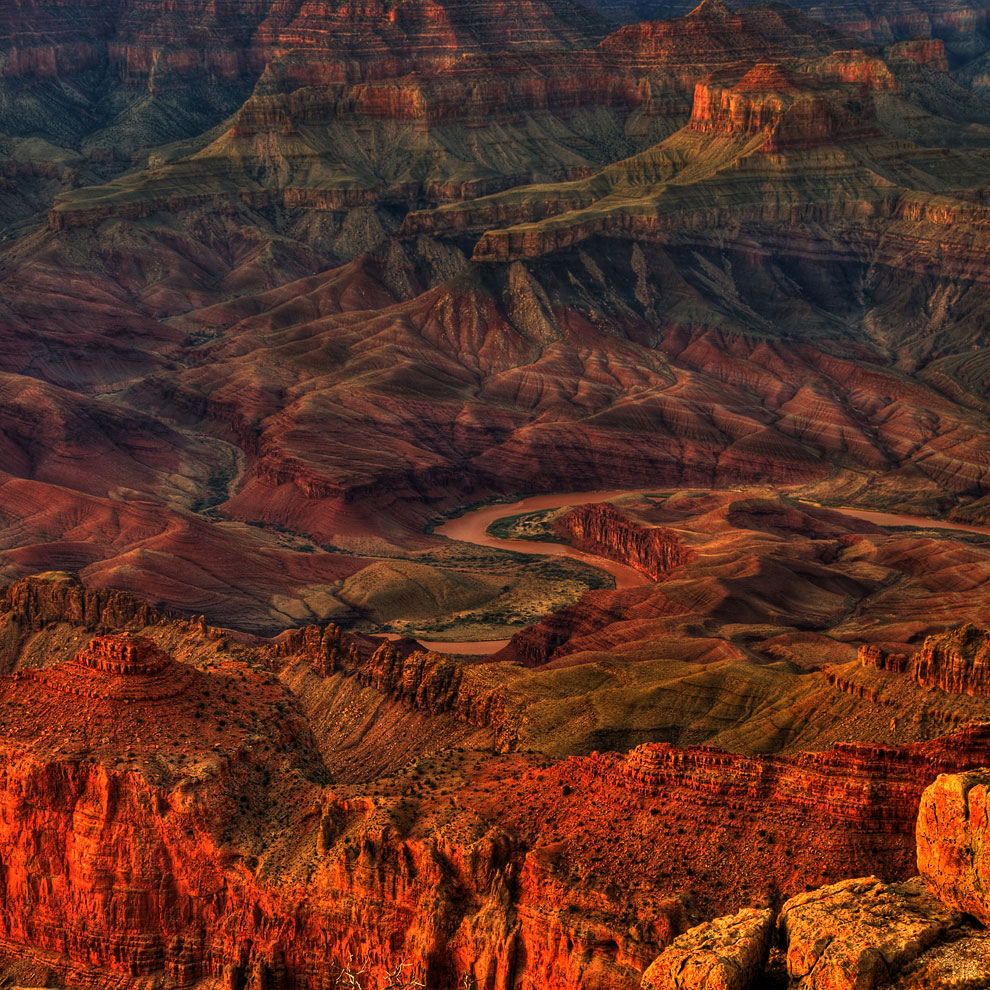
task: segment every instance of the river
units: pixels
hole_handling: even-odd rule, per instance
[[[512,503],[501,502],[486,505],[450,519],[436,528],[434,532],[452,539],[480,546],[548,556],[566,556],[589,564],[612,575],[617,589],[633,588],[652,583],[648,577],[631,567],[563,544],[498,538],[488,533],[488,527],[498,520],[510,516],[610,500],[626,495],[645,494],[658,489],[619,490],[531,496]],[[813,505],[886,527],[932,528],[973,533],[990,536],[990,528],[974,526],[912,515],[888,513],[849,507],[835,508],[808,501]],[[415,637],[428,650],[460,654],[491,655],[506,646],[510,640],[460,641],[432,641]],[[393,634],[383,637],[392,640],[400,638]]]

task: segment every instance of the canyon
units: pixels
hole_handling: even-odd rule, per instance
[[[990,983],[984,822],[990,745],[990,350],[986,259],[990,241],[990,12],[969,0],[727,4],[720,0],[248,0],[25,0],[0,8],[0,980],[18,988],[296,990],[415,981],[434,990],[725,990],[975,990]]]
[[[200,622],[162,616],[123,594],[88,591],[67,575],[47,575],[8,590],[2,616],[4,664],[2,724],[4,900],[0,920],[0,951],[9,975],[28,974],[48,985],[150,978],[179,987],[207,979],[228,984],[318,986],[354,961],[376,975],[407,959],[432,983],[455,985],[464,976],[489,986],[635,985],[652,960],[693,922],[753,900],[771,909],[804,892],[866,872],[904,881],[915,874],[915,822],[922,793],[938,774],[965,771],[985,761],[989,720],[912,744],[838,743],[815,753],[743,756],[708,747],[647,743],[630,750],[551,759],[518,745],[518,697],[503,689],[512,674],[497,662],[482,677],[437,654],[399,653],[333,632],[246,641]],[[331,692],[302,688],[305,678],[337,682]],[[104,633],[107,622],[128,631]]]

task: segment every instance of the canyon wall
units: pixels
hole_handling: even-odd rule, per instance
[[[660,581],[665,575],[691,560],[691,554],[674,531],[664,528],[643,526],[624,516],[609,503],[599,503],[576,507],[553,521],[553,530],[574,547],[636,568],[655,581]]]
[[[864,666],[906,675],[919,684],[952,693],[985,697],[990,696],[990,633],[985,629],[969,624],[947,632],[927,637],[919,651],[913,655],[890,652],[877,647],[865,647],[860,650],[860,660]]]
[[[160,669],[115,662],[130,651],[147,659],[149,649],[110,637],[98,640],[76,661],[2,682],[6,719],[0,787],[0,848],[4,861],[0,956],[37,959],[52,979],[68,982],[153,977],[181,987],[206,977],[265,990],[329,987],[349,959],[376,975],[405,958],[434,987],[454,987],[465,973],[494,990],[513,987],[520,978],[543,987],[634,987],[649,961],[686,926],[684,904],[655,884],[637,893],[573,882],[602,855],[625,857],[613,881],[682,869],[729,826],[740,843],[734,884],[724,891],[714,876],[693,881],[704,903],[724,903],[755,867],[766,830],[792,853],[761,864],[764,878],[788,889],[812,879],[835,877],[869,859],[896,876],[910,871],[914,814],[921,788],[938,769],[960,767],[986,749],[986,729],[907,749],[850,745],[794,759],[744,759],[713,751],[644,746],[630,754],[571,759],[546,770],[528,757],[515,757],[502,773],[470,769],[474,758],[447,757],[451,782],[460,780],[456,803],[406,774],[377,797],[329,786],[303,721],[273,679],[235,664],[204,672],[191,670],[168,699],[149,688],[172,661],[157,655]],[[617,840],[602,815],[636,816],[632,843]],[[89,672],[92,690],[79,694],[73,665]],[[572,834],[553,836],[564,820],[586,822]],[[691,833],[675,826],[686,815],[696,821]],[[199,734],[181,736],[199,721]],[[55,723],[76,727],[66,736]]]

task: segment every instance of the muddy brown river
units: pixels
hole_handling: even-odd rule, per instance
[[[513,503],[501,502],[480,507],[448,520],[435,529],[436,533],[452,539],[480,546],[548,556],[566,556],[589,564],[612,575],[619,590],[652,583],[648,577],[631,567],[563,544],[497,538],[488,533],[488,527],[498,520],[510,516],[610,500],[627,495],[646,494],[657,489],[617,490],[529,496]],[[933,528],[990,535],[990,528],[974,526],[912,515],[905,515],[853,508],[824,507],[837,512],[887,527]],[[491,655],[507,645],[510,640],[458,641],[432,641],[416,637],[417,641],[431,651],[476,655]],[[397,635],[387,635],[387,639],[398,639]]]

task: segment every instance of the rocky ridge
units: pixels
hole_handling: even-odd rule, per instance
[[[928,637],[918,652],[911,656],[887,651],[875,646],[861,648],[860,659],[864,666],[906,675],[921,685],[959,694],[985,696],[990,694],[990,675],[987,670],[990,659],[990,638],[986,630],[970,624],[960,627],[949,632]]]
[[[161,211],[182,212],[233,201],[261,211],[272,206],[329,213],[388,205],[459,202],[539,179],[577,180],[667,134],[689,112],[691,88],[707,69],[749,57],[824,54],[837,44],[838,36],[795,12],[758,8],[733,15],[705,6],[676,22],[655,24],[649,41],[619,32],[592,47],[596,26],[590,16],[583,25],[575,7],[551,11],[546,3],[508,19],[535,27],[543,16],[548,27],[528,40],[503,38],[493,26],[500,19],[497,4],[483,16],[470,16],[462,3],[437,6],[427,31],[416,29],[418,9],[394,17],[381,6],[333,13],[330,26],[291,37],[262,60],[266,65],[251,97],[238,110],[228,131],[194,154],[98,187],[66,191],[47,218],[53,231],[98,225],[113,217],[139,219]],[[530,128],[545,131],[544,153],[529,139]],[[472,132],[471,151],[466,155],[461,132],[466,126]],[[320,51],[320,39],[333,37],[329,52]],[[492,44],[508,50],[492,59]]]
[[[186,985],[202,980],[255,990],[328,987],[350,958],[374,980],[404,958],[433,986],[634,987],[653,959],[688,929],[744,904],[787,915],[794,982],[874,981],[976,938],[912,882],[912,807],[929,776],[986,764],[985,633],[964,626],[985,611],[990,572],[981,535],[887,530],[770,493],[710,492],[723,486],[802,483],[804,498],[980,520],[987,515],[985,258],[988,118],[979,96],[985,16],[950,0],[898,8],[840,3],[827,14],[879,46],[863,46],[776,4],[735,12],[711,0],[673,23],[652,22],[614,32],[572,3],[248,3],[28,0],[0,11],[1,154],[0,543],[4,581],[51,572],[7,589],[0,627],[0,956],[17,985]],[[339,594],[352,577],[400,586],[409,557],[432,578],[468,569],[465,551],[423,531],[438,512],[493,495],[580,485],[709,489],[571,517],[573,539],[635,556],[657,586],[590,594],[518,636],[491,662],[472,662],[345,633],[360,613]],[[931,884],[956,910],[983,911],[979,776],[937,791],[927,821]],[[302,627],[273,641],[171,616],[171,609],[260,633]],[[907,919],[880,947],[869,941],[892,912]],[[920,29],[946,38],[896,42]]]
[[[627,564],[641,571],[654,581],[658,581],[689,560],[691,555],[674,532],[659,527],[646,529],[625,517],[607,502],[576,507],[553,521],[553,530],[574,547]]]

